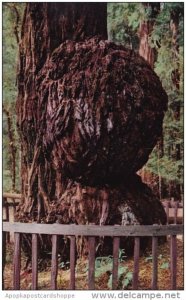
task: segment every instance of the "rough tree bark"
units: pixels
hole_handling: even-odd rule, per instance
[[[89,223],[104,224],[141,224],[166,223],[165,213],[161,204],[153,195],[148,187],[142,183],[135,173],[146,161],[161,132],[162,120],[166,107],[167,97],[156,75],[141,57],[136,56],[133,52],[105,41],[107,38],[106,3],[27,3],[23,23],[20,50],[20,61],[18,79],[18,87],[19,91],[17,103],[18,123],[22,146],[22,174],[23,184],[22,189],[23,199],[18,211],[17,218],[24,222],[32,221],[54,223],[52,222],[85,224]],[[78,243],[78,255],[86,254],[86,243]],[[47,247],[47,241],[41,241],[41,251]],[[62,252],[68,246],[62,241]],[[29,237],[24,240],[29,245]],[[102,245],[105,252],[105,241]]]
[[[21,136],[22,152],[22,174],[23,182],[22,191],[24,199],[24,212],[31,213],[35,201],[40,208],[40,198],[42,197],[45,209],[47,209],[49,199],[53,198],[55,194],[59,198],[64,190],[64,181],[62,178],[61,170],[54,170],[53,166],[46,160],[45,155],[42,151],[41,138],[41,133],[37,132],[41,121],[38,118],[38,98],[35,81],[37,75],[54,49],[67,39],[77,40],[80,41],[93,35],[100,35],[103,39],[107,39],[106,4],[93,4],[54,3],[31,3],[26,6],[23,23],[21,36],[20,57],[18,80],[18,88],[19,92],[17,101],[18,127]],[[38,211],[38,222],[40,219],[40,215]],[[38,198],[36,195],[39,188]],[[44,190],[47,189],[47,194]]]

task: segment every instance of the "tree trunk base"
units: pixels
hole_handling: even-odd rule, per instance
[[[128,182],[116,187],[99,187],[101,188],[83,186],[78,183],[69,182],[65,192],[63,194],[60,199],[51,202],[50,207],[50,212],[44,216],[41,220],[42,223],[55,223],[55,222],[63,224],[89,224],[93,223],[99,225],[135,225],[139,224],[143,225],[158,224],[166,224],[166,215],[163,207],[161,203],[148,186],[142,182],[140,177],[135,175],[130,178]],[[97,238],[97,255],[108,255],[112,254],[112,238],[109,237],[105,238]],[[31,215],[22,213],[24,209],[20,207],[18,213],[18,220],[24,222],[37,221],[37,205]],[[86,256],[88,253],[86,238],[77,238],[77,253],[78,257]],[[127,254],[132,256],[133,246],[133,238],[129,237],[121,239],[120,248],[124,249]],[[69,239],[60,238],[60,248],[62,259],[68,259],[69,247]],[[39,248],[42,254],[51,251],[51,244],[50,237],[41,237]],[[144,238],[143,237],[142,248],[146,247],[148,239]],[[30,248],[30,242],[25,240],[25,248]]]

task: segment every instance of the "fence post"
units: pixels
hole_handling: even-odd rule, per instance
[[[140,237],[135,237],[134,244],[134,263],[133,280],[133,290],[137,290],[138,288],[138,280],[139,268],[139,264],[140,248]]]
[[[169,224],[169,205],[170,201],[168,200],[166,200],[165,205],[165,209],[167,217],[167,224]]]
[[[14,257],[13,264],[14,268],[13,275],[13,289],[16,290],[20,290],[20,279],[21,261],[21,237],[20,233],[14,233],[14,248],[15,246],[14,251]]]
[[[113,240],[113,263],[112,280],[112,288],[113,290],[117,288],[118,284],[118,267],[119,251],[120,241],[120,237],[114,237]],[[116,225],[114,226],[118,226],[120,225]]]
[[[58,265],[58,236],[54,234],[52,236],[52,255],[51,272],[51,288],[52,290],[56,290],[57,288],[57,281]]]
[[[13,222],[15,220],[16,208],[16,202],[14,202],[13,209]]]
[[[37,234],[32,234],[32,290],[37,290],[38,288],[38,239]]]
[[[9,222],[9,213],[8,202],[6,197],[3,197],[3,205],[5,208],[5,218],[6,222]]]
[[[6,222],[9,222],[9,207],[8,202],[6,197],[3,197],[3,205],[5,208],[5,218]],[[10,244],[10,232],[5,233],[7,234],[7,239],[6,239],[8,244],[9,242]]]
[[[76,240],[75,236],[71,236],[70,239],[70,284],[69,286],[70,290],[75,290],[75,265],[76,261],[75,260],[76,244]]]
[[[158,251],[158,237],[154,236],[153,238],[152,236],[152,268],[153,266],[152,275],[152,290],[154,290],[158,289],[157,283],[158,279],[158,255],[157,257]]]
[[[176,235],[172,235],[171,238],[171,288],[172,290],[176,290],[176,283],[177,267],[177,242]]]
[[[91,236],[89,237],[88,238],[89,255],[88,258],[89,263],[88,274],[88,289],[90,290],[94,290],[95,288],[95,237]]]
[[[184,206],[181,208],[183,209],[182,222],[181,224],[184,226]],[[182,234],[182,242],[184,242],[184,234]]]
[[[178,205],[179,205],[177,200],[174,204],[174,224],[177,224],[177,219]]]

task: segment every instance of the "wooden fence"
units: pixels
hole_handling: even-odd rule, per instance
[[[9,222],[10,221],[14,221],[14,219],[16,212],[16,208],[19,204],[21,198],[21,194],[11,193],[3,193],[2,205],[3,207],[3,221]],[[7,233],[7,242],[10,243],[10,233]]]
[[[178,224],[183,224],[183,203],[178,201],[166,200],[164,201],[162,201],[162,203],[164,207],[167,217],[167,224],[173,224],[171,223]]]
[[[176,289],[176,261],[177,257],[176,250],[176,235],[183,235],[183,225],[176,225],[177,224],[183,224],[183,206],[180,202],[168,200],[162,201],[167,215],[167,225],[165,226],[152,225],[144,226],[129,226],[125,227],[121,226],[112,226],[80,225],[38,224],[9,223],[9,221],[13,221],[17,206],[21,198],[21,194],[7,193],[3,193],[3,208],[4,212],[3,225],[3,231],[7,233],[3,235],[3,244],[6,245],[6,242],[10,243],[10,232],[14,237],[14,243],[15,247],[14,256],[14,274],[13,282],[14,289],[19,289],[20,287],[21,233],[28,233],[32,234],[32,288],[37,290],[38,286],[37,253],[38,234],[50,234],[52,237],[52,257],[51,280],[51,289],[57,289],[57,258],[58,246],[57,248],[58,235],[66,235],[70,236],[70,289],[75,289],[75,258],[76,236],[88,236],[89,254],[89,263],[88,286],[89,289],[94,289],[95,255],[95,236],[113,236],[113,271],[112,275],[113,281],[112,286],[114,290],[117,286],[118,282],[118,256],[120,240],[120,237],[125,236],[131,236],[135,237],[134,254],[133,288],[134,289],[138,289],[139,259],[140,237],[145,236],[152,236],[152,250],[153,262],[152,285],[152,289],[157,289],[157,258],[158,236],[166,236],[170,235],[171,239],[171,250],[170,254],[171,258],[171,285],[172,289]],[[175,225],[168,225],[173,222]],[[4,251],[4,255],[6,256],[6,251]],[[10,209],[12,209],[12,213],[10,213]]]
[[[110,236],[113,237],[113,259],[112,282],[112,289],[116,289],[118,285],[118,264],[120,240],[121,237],[134,237],[134,263],[132,287],[134,290],[138,289],[139,266],[140,246],[140,237],[152,237],[152,263],[153,267],[152,274],[152,281],[151,288],[154,290],[158,288],[158,256],[157,258],[158,240],[158,236],[170,236],[170,259],[171,265],[170,269],[171,281],[171,289],[176,289],[177,265],[177,240],[176,235],[183,235],[183,225],[146,225],[124,226],[117,225],[113,226],[85,225],[73,225],[51,224],[21,223],[17,223],[3,222],[3,233],[4,245],[6,245],[6,232],[14,232],[14,243],[13,276],[13,287],[16,291],[20,289],[21,254],[21,235],[24,233],[32,234],[32,290],[38,290],[38,235],[43,234],[51,235],[52,241],[51,281],[51,289],[56,290],[57,288],[58,260],[58,240],[59,236],[64,235],[70,238],[70,281],[69,289],[74,290],[75,288],[75,261],[76,239],[79,236],[86,236],[88,239],[88,247],[89,251],[88,260],[88,289],[91,290],[95,289],[95,257],[96,237]]]
[[[19,204],[21,198],[21,194],[9,193],[3,193],[3,206],[5,217],[3,217],[3,221],[7,221],[7,223],[10,219],[10,209],[12,206],[13,210],[13,218],[14,220],[14,216],[16,212],[16,208]]]

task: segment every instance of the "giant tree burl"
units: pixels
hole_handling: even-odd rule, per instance
[[[20,56],[18,72],[18,98],[17,102],[18,124],[21,139],[22,157],[22,190],[23,198],[17,213],[17,220],[24,222],[52,223],[58,221],[65,223],[74,223],[81,224],[93,222],[97,224],[119,224],[128,220],[128,215],[118,210],[122,203],[133,217],[131,221],[135,224],[137,218],[138,223],[146,224],[148,215],[148,222],[164,224],[166,219],[165,213],[159,200],[139,184],[138,188],[134,182],[135,173],[146,161],[161,132],[163,115],[166,108],[167,97],[158,78],[147,63],[135,53],[107,41],[106,26],[106,3],[82,3],[78,5],[74,3],[50,3],[28,3],[24,15],[20,46]],[[48,251],[50,242],[44,237],[40,237],[42,254],[44,248]],[[24,236],[23,241],[27,244],[26,248],[30,251],[29,237]],[[82,248],[81,252],[78,242],[78,254],[86,253],[86,243]],[[108,248],[112,249],[112,245],[108,244]],[[89,38],[96,35],[100,37]],[[60,247],[65,251],[66,247]]]
[[[114,43],[96,38],[91,38],[82,42],[68,41],[61,44],[54,52],[37,78],[38,91],[40,104],[39,108],[41,124],[42,142],[49,156],[52,155],[55,168],[60,169],[67,177],[87,185],[117,184],[122,180],[140,169],[146,162],[162,131],[162,123],[167,104],[167,96],[158,77],[145,60],[134,52]]]

